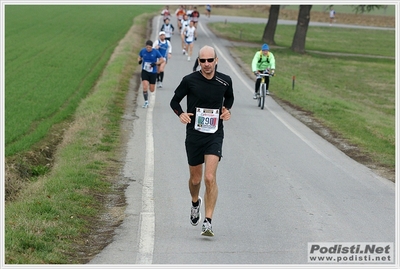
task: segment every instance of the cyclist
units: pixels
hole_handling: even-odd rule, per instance
[[[257,93],[258,93],[261,82],[261,78],[262,77],[257,74],[268,72],[272,77],[274,75],[275,71],[275,59],[273,53],[269,51],[269,45],[264,43],[261,48],[261,50],[256,52],[253,58],[252,63],[252,69],[253,73],[257,76],[255,84],[255,92],[253,98],[253,99],[257,99]],[[266,94],[269,95],[269,77],[265,77],[266,89]]]

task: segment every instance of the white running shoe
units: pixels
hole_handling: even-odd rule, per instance
[[[149,104],[149,102],[147,101],[145,101],[143,106],[141,107],[146,108],[148,108]]]
[[[198,199],[199,205],[195,207],[193,205],[191,208],[190,221],[193,226],[199,225],[198,224],[199,222],[201,217],[201,213],[200,210],[202,202],[202,199],[199,195]]]
[[[190,59],[190,55],[187,60],[190,61],[191,57]]]
[[[162,82],[160,80],[158,83],[158,88],[162,88]]]
[[[202,231],[201,235],[206,236],[214,236],[214,232],[212,231],[212,227],[211,222],[210,224],[206,218],[204,222],[203,221]]]

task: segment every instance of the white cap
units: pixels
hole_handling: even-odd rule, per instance
[[[160,31],[159,33],[159,37],[161,35],[165,35],[166,34],[165,31]]]

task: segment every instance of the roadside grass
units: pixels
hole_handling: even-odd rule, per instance
[[[280,46],[271,49],[275,56],[277,64],[276,69],[276,76],[271,79],[270,88],[273,96],[286,101],[311,113],[314,117],[358,147],[365,153],[372,157],[374,161],[390,168],[395,168],[395,70],[394,31],[359,30],[355,32],[349,29],[326,29],[325,32],[332,31],[330,41],[326,35],[320,28],[310,27],[307,36],[312,37],[313,42],[306,43],[306,50],[319,50],[323,52],[335,52],[339,51],[345,53],[390,56],[394,59],[382,59],[354,56],[335,56],[312,52],[302,55],[294,53],[288,48],[288,42],[293,36],[293,32],[289,31],[289,27],[278,26],[276,35]],[[259,40],[263,26],[259,25],[245,25],[241,41],[262,45]],[[220,37],[237,40],[234,30],[238,25],[219,23],[208,24]],[[252,46],[245,45],[232,48],[233,52],[251,69],[251,61],[257,49]],[[292,79],[295,75],[295,87],[292,91]],[[379,44],[379,49],[374,50],[374,44]],[[346,47],[342,43],[352,44]],[[258,33],[258,41],[254,33]]]
[[[306,50],[313,50],[325,52],[334,52],[355,54],[376,55],[390,57],[395,57],[395,30],[380,30],[341,28],[333,27],[321,27],[309,26],[306,38]],[[234,41],[242,41],[258,43],[262,42],[261,38],[266,24],[236,23],[208,23],[208,26],[221,37]],[[276,29],[275,40],[277,46],[290,47],[292,43],[296,27],[295,25],[278,25]]]
[[[388,5],[386,11],[383,9],[361,14],[356,14],[352,9],[351,5],[343,6],[335,5],[336,17],[336,24],[346,24],[370,26],[395,28],[397,24],[395,14],[396,5]],[[213,5],[211,15],[252,17],[263,18],[267,19],[269,15],[269,5]],[[313,5],[310,14],[310,22],[320,22],[329,23],[329,13],[327,9],[328,5]],[[299,9],[299,5],[280,5],[279,20],[288,20],[297,21]],[[203,9],[198,6],[199,11]],[[344,10],[340,8],[344,6]]]
[[[5,10],[5,108],[5,155],[9,156],[28,149],[47,135],[51,127],[71,117],[82,99],[89,93],[93,85],[99,77],[111,54],[119,41],[131,26],[133,17],[148,10],[147,6],[89,5],[6,5]],[[158,5],[149,10],[159,9]]]
[[[212,8],[212,15],[225,15],[232,16],[255,17],[259,17],[263,18],[269,15],[269,5],[214,5]],[[386,9],[382,8],[373,10],[367,13],[361,14],[357,14],[363,16],[395,16],[395,5],[388,5]],[[354,7],[351,5],[333,5],[334,9],[336,12],[336,17],[340,18],[344,14],[355,15]],[[313,17],[313,13],[317,12],[324,13],[326,18],[329,18],[329,5],[313,5],[311,11],[311,17]],[[297,14],[299,10],[299,5],[280,5],[280,12],[291,11],[295,11]],[[202,9],[198,7],[198,11]]]
[[[363,14],[364,15],[368,15],[387,16],[395,16],[396,9],[395,11],[396,6],[394,5],[387,5],[385,8],[375,9],[367,13]],[[355,12],[354,7],[357,5],[333,5],[334,10],[336,11],[336,15],[340,17],[340,15],[344,13],[347,14],[355,14]],[[325,12],[328,14],[330,9],[330,5],[313,5],[312,9],[316,11]],[[298,5],[286,5],[282,7],[285,9],[298,11],[299,7]]]
[[[143,10],[136,7],[135,12],[131,11],[129,16],[108,9],[110,17],[127,16],[131,26],[134,17],[134,26],[124,30],[127,35],[123,38],[115,50],[112,58],[103,56],[104,51],[91,56],[97,58],[90,62],[95,64],[103,57],[107,58],[108,62],[99,74],[95,85],[90,86],[90,94],[85,98],[80,100],[79,104],[73,113],[74,121],[65,133],[64,138],[56,153],[56,162],[50,173],[38,176],[32,183],[25,186],[16,199],[5,203],[5,264],[73,264],[79,263],[80,248],[85,245],[85,236],[90,233],[92,229],[101,224],[100,216],[106,209],[104,205],[108,200],[107,195],[113,193],[113,186],[120,184],[115,177],[119,170],[118,157],[120,137],[120,123],[124,110],[126,93],[133,73],[138,73],[136,60],[138,51],[142,48],[146,35],[147,23],[155,14],[146,13],[136,17],[135,16],[144,12],[158,11],[160,6],[143,6]],[[79,54],[71,54],[72,58],[79,62]],[[82,23],[78,21],[70,21],[71,25]],[[92,24],[91,28],[103,28]],[[98,16],[92,19],[98,20]],[[114,42],[114,47],[118,45]],[[85,76],[84,72],[81,78]]]

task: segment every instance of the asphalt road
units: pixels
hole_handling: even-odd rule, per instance
[[[267,98],[265,110],[260,110],[252,98],[254,83],[233,61],[227,48],[228,42],[215,37],[206,27],[206,19],[202,18],[192,60],[188,62],[182,51],[178,34],[172,37],[173,55],[165,69],[164,87],[151,96],[149,109],[142,109],[143,97],[140,93],[135,114],[128,111],[124,118],[131,119],[132,124],[123,173],[130,183],[126,190],[127,204],[125,221],[117,228],[113,241],[89,263],[92,264],[193,264],[307,264],[308,242],[395,242],[395,183],[374,174],[371,170],[351,159],[282,109],[272,98]],[[198,51],[204,45],[215,46],[219,58],[217,70],[232,76],[235,99],[231,120],[225,123],[225,136],[222,159],[219,166],[217,177],[219,195],[213,219],[214,238],[200,236],[201,225],[193,227],[189,221],[191,203],[188,188],[188,169],[184,147],[185,127],[168,106],[175,89],[184,75],[190,73]],[[155,17],[153,24],[154,29],[161,28],[161,17]],[[225,17],[212,16],[211,20],[224,20]],[[274,93],[273,77],[269,89]],[[151,35],[154,40],[159,30],[155,30]],[[205,189],[203,184],[201,194]]]

